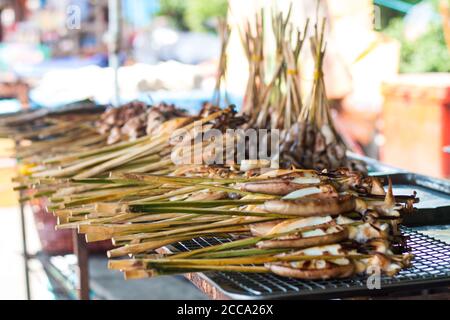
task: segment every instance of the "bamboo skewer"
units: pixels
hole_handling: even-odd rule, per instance
[[[212,103],[217,106],[220,106],[222,101],[221,96],[222,87],[224,86],[224,104],[229,105],[230,101],[226,87],[226,74],[228,61],[227,52],[228,45],[230,37],[231,29],[226,20],[219,19],[218,26],[219,36],[221,40],[221,50],[217,73],[216,76],[216,83],[212,99]]]

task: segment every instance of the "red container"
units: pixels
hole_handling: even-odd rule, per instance
[[[34,200],[30,203],[34,217],[35,222],[42,249],[46,253],[50,255],[61,255],[73,253],[74,248],[73,243],[73,237],[72,230],[55,230],[57,219],[50,213],[46,209],[46,200],[40,199],[38,200]],[[88,243],[88,249],[90,253],[104,253],[113,247],[110,240],[92,243]]]
[[[383,93],[385,100],[382,113],[383,127],[382,131],[385,138],[385,142],[381,150],[381,158],[383,162],[414,172],[442,178],[450,178],[450,155],[443,151],[444,147],[450,145],[450,73],[430,73],[428,74],[416,74],[400,75],[397,79],[384,84]]]

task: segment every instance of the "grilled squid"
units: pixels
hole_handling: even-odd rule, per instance
[[[319,228],[299,232],[280,237],[272,240],[266,240],[258,242],[257,245],[260,248],[305,248],[330,244],[337,243],[348,239],[348,230],[344,227],[336,225],[332,225],[330,226],[326,226]]]
[[[379,224],[379,226],[375,226],[374,224],[366,223],[355,226],[347,226],[349,233],[349,239],[353,240],[359,243],[365,243],[373,239],[387,239],[389,234],[389,229],[390,231],[389,225],[385,223]]]
[[[338,258],[327,260],[319,259],[314,259],[303,261],[280,262],[272,263],[267,263],[264,265],[274,273],[283,276],[309,280],[322,280],[351,277],[356,271],[355,265],[350,259],[344,258]],[[356,251],[350,251],[343,249],[341,245],[336,244],[331,245],[315,247],[293,252],[288,254],[282,254],[278,256],[321,256],[325,255],[330,256],[334,255],[339,256],[346,255],[350,253],[356,253]]]
[[[296,178],[291,180],[283,179],[275,179],[256,181],[245,183],[240,186],[241,190],[249,192],[259,193],[273,195],[281,196],[285,196],[296,191],[301,190],[309,188],[307,187],[315,188],[316,192],[315,193],[325,192],[329,193],[332,192],[336,194],[336,190],[330,185],[320,185],[321,182],[320,179],[314,178]]]
[[[397,256],[388,255],[380,253],[376,253],[369,258],[355,261],[356,273],[366,273],[370,275],[377,271],[381,273],[387,274],[389,276],[393,276],[398,273],[401,269],[405,268],[411,265],[412,254],[405,254]]]
[[[262,236],[266,235],[283,220],[274,220],[276,221],[271,221],[259,223],[251,225],[250,226],[250,230],[253,236]]]
[[[350,212],[354,210],[356,205],[355,198],[350,195],[341,195],[336,197],[322,198],[304,198],[293,200],[271,200],[264,202],[263,209],[268,212],[292,215],[300,216],[304,217],[315,216],[338,215]]]
[[[339,169],[328,174],[334,177],[338,181],[339,187],[339,191],[345,191],[352,190],[363,193],[367,194],[376,195],[386,195],[383,186],[379,178],[373,177],[365,177],[363,173],[354,171],[351,171],[347,169]]]
[[[336,278],[345,278],[357,274],[366,274],[371,275],[377,271],[392,276],[396,274],[403,268],[407,267],[411,264],[412,254],[392,255],[389,251],[385,253],[379,252],[368,255],[359,255],[358,250],[345,248],[339,244],[330,245],[314,247],[293,252],[277,255],[280,257],[297,256],[308,257],[308,259],[300,259],[297,261],[286,261],[270,263],[266,263],[265,266],[274,273],[283,276],[311,280],[322,280]],[[327,255],[327,259],[319,258]],[[336,256],[335,260],[332,256]],[[380,240],[377,244],[380,245]]]
[[[297,230],[305,229],[329,225],[333,224],[333,219],[329,215],[324,217],[313,217],[296,219],[282,220],[278,220],[260,223],[250,226],[251,231],[252,235],[257,236],[261,236],[281,234]]]
[[[328,179],[328,178],[321,176],[316,172],[307,170],[300,171],[274,170],[259,176],[255,181],[245,183],[240,186],[243,191],[260,193],[273,195],[284,196],[297,190],[312,186],[318,186],[325,183]]]

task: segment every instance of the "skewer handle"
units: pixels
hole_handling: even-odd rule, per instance
[[[83,235],[77,233],[76,229],[71,232],[73,232],[73,238],[74,252],[77,257],[77,262],[78,288],[77,286],[78,296],[79,300],[90,300],[89,272],[89,261],[87,244],[84,239]]]

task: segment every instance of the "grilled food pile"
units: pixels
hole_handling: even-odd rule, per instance
[[[134,101],[117,108],[110,108],[104,112],[96,123],[96,127],[99,133],[103,135],[108,135],[107,144],[113,144],[122,141],[132,141],[147,134],[151,134],[158,130],[162,123],[170,119],[178,117],[187,117],[187,113],[183,110],[177,108],[173,105],[162,103],[156,106],[151,107],[142,102]]]
[[[392,276],[410,264],[411,255],[405,251],[404,240],[399,229],[402,215],[409,212],[417,200],[414,195],[394,198],[391,187],[385,192],[379,180],[349,171],[322,172],[298,170],[271,170],[263,174],[202,167],[191,168],[180,176],[128,175],[117,177],[117,181],[153,186],[154,190],[160,190],[160,194],[148,198],[116,203],[98,203],[92,206],[89,215],[79,207],[56,210],[55,214],[64,219],[75,216],[82,219],[76,223],[62,223],[59,228],[78,228],[79,232],[85,233],[87,241],[111,239],[116,248],[108,252],[110,259],[130,255],[132,259],[110,260],[110,267],[124,271],[126,278],[137,278],[166,274],[213,270],[249,272],[271,272],[279,275],[307,279],[341,278],[376,270]],[[193,251],[180,253],[161,253],[161,247],[195,238],[212,236],[228,237],[230,242]]]
[[[207,102],[198,115],[190,115],[172,105],[150,106],[137,102],[106,110],[102,115],[86,115],[69,119],[55,119],[44,115],[30,121],[17,121],[16,117],[4,119],[2,132],[13,137],[19,146],[17,155],[24,169],[16,180],[18,190],[27,190],[20,201],[45,197],[48,211],[58,217],[57,229],[76,229],[90,242],[110,239],[116,247],[108,252],[110,268],[123,271],[127,279],[200,271],[226,271],[269,273],[303,279],[331,279],[376,272],[393,275],[410,265],[412,256],[408,252],[399,228],[404,214],[408,214],[418,200],[415,196],[394,196],[390,180],[386,191],[378,178],[368,176],[346,156],[346,146],[334,128],[325,93],[322,68],[324,52],[323,27],[316,26],[310,42],[316,64],[314,83],[307,105],[302,103],[298,73],[298,59],[307,31],[295,32],[289,22],[289,16],[272,15],[277,44],[277,71],[268,87],[264,83],[262,14],[258,14],[253,27],[249,23],[241,36],[245,40],[251,75],[247,89],[243,115],[236,114],[232,106],[221,109]],[[273,165],[272,160],[250,158],[239,162],[236,153],[224,163],[209,162],[215,155],[210,150],[218,150],[219,155],[226,156],[229,130],[248,128],[281,129],[281,154],[272,156],[279,157],[281,169]],[[200,237],[222,237],[224,243],[187,252],[166,250],[172,245]],[[220,143],[202,139],[214,130],[228,137]],[[245,137],[231,136],[232,150]],[[224,80],[226,62],[223,57],[219,79]],[[289,37],[294,37],[298,43],[292,45]],[[174,163],[173,155],[184,161]],[[220,91],[220,82],[215,91]]]
[[[414,195],[395,197],[390,186],[386,193],[379,179],[346,169],[317,171],[300,169],[269,169],[263,161],[244,160],[241,164],[221,165],[196,165],[174,166],[169,157],[171,146],[167,140],[174,128],[184,127],[189,131],[196,120],[201,122],[204,130],[212,128],[227,128],[232,125],[240,126],[245,119],[235,115],[231,109],[220,110],[207,105],[199,116],[167,119],[159,128],[171,128],[130,141],[99,147],[85,147],[81,153],[67,154],[61,150],[59,154],[32,156],[34,164],[25,175],[18,178],[18,189],[34,190],[22,201],[45,196],[48,200],[48,210],[58,218],[58,229],[77,229],[90,242],[111,239],[116,248],[108,252],[111,268],[123,270],[127,279],[166,274],[213,270],[249,272],[266,272],[305,279],[323,279],[347,277],[378,268],[382,272],[392,275],[410,264],[411,256],[405,251],[404,240],[399,229],[403,213],[407,214],[418,200]],[[228,243],[184,253],[169,253],[160,251],[166,246],[199,237],[216,237],[227,237]]]
[[[11,137],[17,142],[16,153],[24,163],[30,164],[36,162],[53,155],[68,154],[74,152],[79,152],[88,149],[103,148],[106,144],[106,136],[97,133],[95,129],[95,122],[99,119],[101,112],[93,108],[88,113],[85,109],[81,111],[58,113],[51,113],[44,109],[17,115],[7,116],[0,117],[0,137]]]

